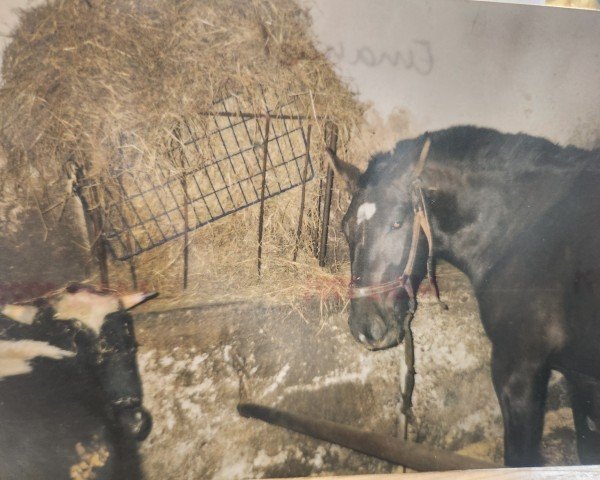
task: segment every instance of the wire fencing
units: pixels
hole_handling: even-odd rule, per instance
[[[261,114],[248,113],[238,97],[232,96],[214,104],[213,111],[201,114],[194,118],[184,118],[174,127],[158,160],[150,163],[140,152],[133,136],[121,135],[118,154],[109,166],[109,176],[94,184],[82,180],[79,190],[89,211],[101,200],[102,207],[100,236],[114,257],[119,260],[126,260],[171,241],[203,226],[304,184],[315,176],[309,149],[309,131],[307,119],[299,115],[294,101]]]

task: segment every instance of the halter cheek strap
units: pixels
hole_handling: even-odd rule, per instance
[[[414,195],[418,196],[417,204],[418,206],[415,212],[415,223],[419,221],[419,229],[423,231],[428,243],[428,256],[426,265],[428,281],[433,289],[437,302],[446,311],[448,307],[440,298],[439,288],[437,282],[435,270],[435,252],[434,243],[427,203],[425,199],[423,191],[420,185],[414,186]],[[411,251],[416,257],[416,247],[411,246]],[[418,179],[415,183],[420,182]],[[416,225],[414,228],[417,229]]]

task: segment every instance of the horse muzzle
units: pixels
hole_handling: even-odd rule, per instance
[[[350,329],[354,338],[367,349],[372,350],[382,350],[396,346],[401,343],[404,337],[404,330],[402,321],[397,318],[400,317],[400,308],[394,308],[391,306],[385,309],[378,308],[378,303],[370,299],[362,299],[354,301],[349,322]]]
[[[146,439],[151,431],[152,427],[152,417],[148,410],[141,406],[136,406],[134,407],[127,407],[120,409],[116,412],[116,417],[121,428],[124,433],[138,441],[142,441]]]
[[[404,336],[404,332],[399,328],[390,328],[378,339],[368,338],[362,334],[358,334],[358,341],[369,350],[373,351],[382,350],[394,347],[402,343]]]

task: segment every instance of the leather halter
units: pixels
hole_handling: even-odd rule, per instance
[[[438,302],[443,309],[448,309],[447,305],[441,301],[435,273],[435,254],[434,243],[427,204],[421,183],[420,176],[424,168],[432,140],[426,138],[418,161],[413,171],[414,180],[411,185],[411,197],[414,214],[413,225],[410,248],[408,259],[402,275],[396,279],[391,281],[373,285],[359,287],[354,285],[354,281],[350,283],[350,299],[373,297],[382,299],[382,294],[392,292],[405,290],[408,295],[410,312],[414,313],[416,306],[416,294],[410,281],[414,271],[420,235],[423,231],[428,243],[427,276]]]

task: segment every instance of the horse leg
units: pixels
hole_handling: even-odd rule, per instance
[[[504,457],[506,466],[530,466],[542,464],[542,460],[539,450],[543,431],[544,411],[548,382],[550,371],[545,361],[536,361],[525,356],[519,357],[516,350],[507,351],[506,345],[502,350],[494,346],[492,362],[493,382],[500,405],[504,424]]]
[[[576,374],[572,374],[567,377],[571,388],[571,397],[574,422],[576,431],[578,452],[579,458],[582,464],[595,464],[600,463],[600,382],[590,377]]]

